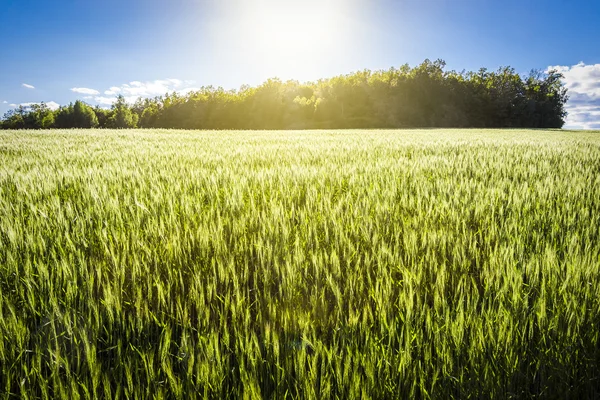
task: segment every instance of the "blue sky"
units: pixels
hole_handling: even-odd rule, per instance
[[[130,98],[163,94],[167,90],[188,90],[209,85],[236,88],[243,84],[255,85],[274,75],[283,79],[313,80],[366,68],[379,69],[405,64],[416,65],[426,58],[446,60],[448,69],[473,70],[510,65],[521,73],[556,65],[565,73],[570,94],[568,127],[600,128],[600,1],[536,0],[506,1],[388,0],[121,0],[89,1],[3,0],[0,4],[0,35],[3,39],[0,61],[0,114],[6,112],[12,105],[41,101],[66,104],[77,99],[108,106],[118,92]]]

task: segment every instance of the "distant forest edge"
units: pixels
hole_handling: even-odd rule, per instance
[[[564,124],[567,92],[561,80],[563,76],[556,71],[533,71],[527,76],[519,76],[512,67],[503,67],[494,72],[483,68],[476,72],[444,71],[445,61],[426,61],[413,68],[407,65],[373,72],[366,70],[309,83],[271,79],[256,87],[243,86],[238,90],[226,90],[209,86],[187,94],[170,93],[150,99],[139,98],[132,106],[120,95],[110,109],[92,107],[81,101],[51,111],[44,103],[8,111],[0,122],[1,129],[92,128],[136,128],[229,129],[389,128],[435,127],[495,127],[560,128]]]

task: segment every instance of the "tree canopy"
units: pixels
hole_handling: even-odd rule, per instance
[[[365,70],[308,83],[270,79],[256,87],[244,86],[238,90],[226,90],[209,86],[186,94],[170,93],[151,99],[139,99],[132,105],[127,104],[124,97],[120,96],[110,110],[90,106],[79,101],[54,111],[48,109],[43,103],[29,108],[20,107],[5,114],[0,126],[5,129],[78,128],[132,128],[237,129],[374,128],[433,127],[504,127],[559,128],[563,126],[566,115],[565,104],[568,98],[561,74],[556,71],[541,72],[533,71],[527,76],[519,76],[512,67],[503,67],[493,72],[483,68],[476,72],[445,71],[445,62],[426,60],[414,68],[404,65],[399,68],[375,71]]]

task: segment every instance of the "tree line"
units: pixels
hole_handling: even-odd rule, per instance
[[[374,128],[445,127],[474,127],[497,128],[501,127],[562,128],[566,116],[565,105],[568,98],[561,74],[556,71],[543,72],[533,71],[527,76],[518,75],[513,68],[503,67],[493,72],[483,68],[476,72],[445,71],[445,61],[425,61],[412,69],[406,64],[399,68],[375,71],[365,70],[308,83],[270,79],[257,87],[243,86],[238,90],[226,90],[209,86],[186,94],[170,93],[150,99],[139,98],[132,106],[120,95],[110,109],[90,106],[80,100],[52,111],[43,103],[27,107],[20,107],[6,113],[0,123],[1,129],[92,128],[136,128],[232,129]]]

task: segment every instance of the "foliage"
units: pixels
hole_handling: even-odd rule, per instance
[[[535,71],[526,77],[521,77],[512,68],[504,67],[495,72],[482,69],[477,72],[444,71],[445,64],[442,60],[426,61],[413,69],[408,66],[373,72],[366,70],[304,84],[294,81],[283,82],[277,79],[270,79],[258,87],[243,86],[240,90],[226,90],[209,86],[184,95],[173,93],[151,99],[139,99],[130,107],[121,95],[108,114],[100,109],[95,109],[99,127],[128,128],[139,126],[149,128],[223,129],[297,129],[320,128],[390,128],[413,127],[510,127],[559,128],[563,126],[566,114],[564,106],[568,98],[561,82],[562,75],[553,70],[543,74]],[[6,114],[0,126],[6,129],[25,128],[39,128],[41,124],[23,122],[24,110],[16,110]],[[85,127],[81,125],[64,124],[57,114],[54,127]]]
[[[108,119],[107,126],[111,128],[135,128],[137,125],[138,115],[132,112],[131,108],[127,104],[125,99],[123,95],[119,95],[116,101],[112,107],[112,111],[111,115]]]
[[[90,106],[80,101],[76,101],[75,103],[68,106],[59,108],[56,112],[54,126],[58,128],[93,128],[98,126],[98,120],[94,111]]]
[[[437,131],[249,132],[109,131],[4,132],[0,134],[0,395],[4,398],[437,398],[596,398],[600,392],[600,173],[600,139],[597,134],[548,131]]]

